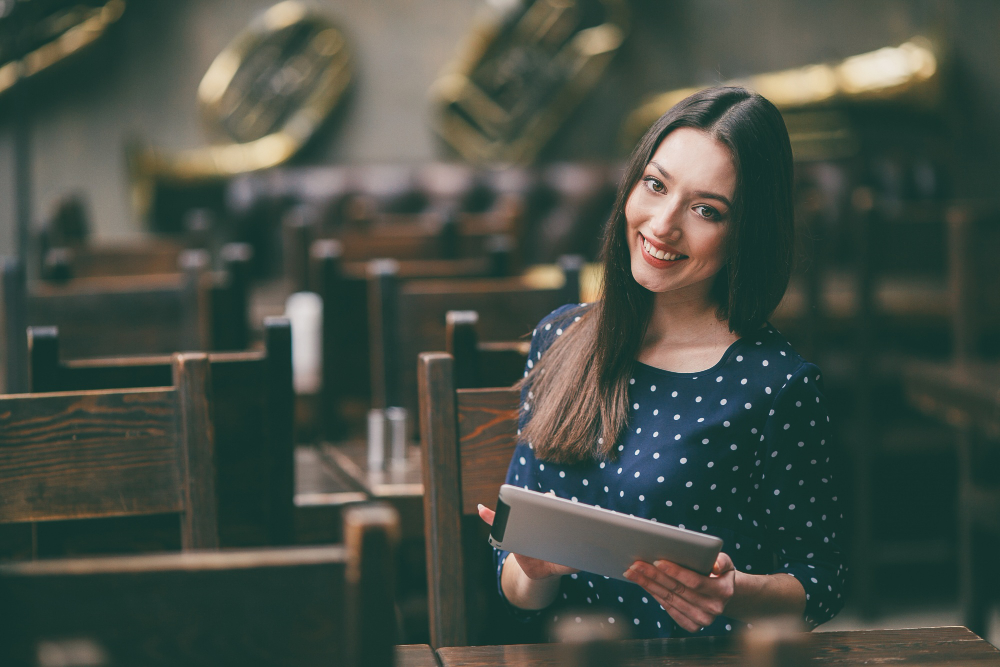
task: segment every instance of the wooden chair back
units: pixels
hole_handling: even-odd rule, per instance
[[[446,316],[446,350],[454,359],[456,389],[511,386],[522,378],[530,348],[530,340],[483,342],[479,341],[479,314],[475,311],[447,311]]]
[[[0,509],[0,523],[7,524],[73,519],[179,513],[182,549],[218,548],[214,471],[214,439],[210,398],[211,372],[207,354],[176,354],[172,360],[173,387],[62,392],[0,396],[0,486],[4,491],[4,501]]]
[[[114,244],[82,244],[48,248],[42,258],[39,274],[45,280],[63,281],[74,278],[124,276],[174,273],[177,269],[179,258],[185,249],[184,245],[174,240],[160,239],[151,239],[136,243]]]
[[[419,352],[444,349],[446,341],[446,313],[450,310],[474,310],[479,313],[483,330],[488,331],[494,340],[506,341],[525,337],[537,322],[557,307],[579,301],[581,257],[572,256],[561,258],[565,284],[558,287],[535,287],[518,278],[453,281],[414,281],[400,283],[393,263],[372,264],[370,270],[370,330],[372,349],[372,396],[374,407],[401,406],[414,413],[417,407],[416,359]]]
[[[423,462],[425,539],[426,543],[431,644],[436,647],[466,645],[482,638],[482,610],[499,601],[496,595],[495,571],[488,559],[491,552],[477,514],[477,504],[494,507],[516,445],[519,391],[513,387],[468,389],[455,389],[454,359],[448,353],[428,352],[420,354],[418,369],[420,404],[419,416]]]
[[[120,665],[247,665],[388,667],[393,664],[396,621],[393,606],[394,553],[399,531],[396,511],[384,506],[363,506],[346,511],[345,544],[330,546],[54,560],[0,565],[0,590],[7,613],[0,629],[0,660],[6,665],[37,665],[40,655],[89,656],[89,661],[64,661],[57,664]]]
[[[293,416],[294,395],[292,383],[291,336],[289,320],[282,318],[266,318],[264,325],[264,348],[260,350],[212,353],[208,355],[212,381],[209,392],[213,410],[211,417],[215,438],[215,487],[218,498],[219,539],[222,546],[232,547],[289,544],[293,539]],[[50,328],[29,328],[30,392],[47,392],[170,386],[173,382],[171,360],[168,356],[120,357],[67,361],[60,359],[60,331]]]
[[[58,326],[63,336],[62,354],[71,359],[139,354],[170,354],[174,352],[217,349],[244,349],[248,343],[247,308],[249,247],[242,244],[229,244],[220,255],[226,270],[211,272],[206,251],[185,251],[181,253],[181,273],[82,278],[59,283],[41,282],[27,285],[22,264],[10,259],[4,269],[3,308],[8,350],[6,375],[18,374],[10,390],[23,391],[26,383],[25,366],[16,357],[24,351],[25,326]]]
[[[345,404],[368,404],[371,394],[371,366],[368,263],[344,261],[343,245],[340,241],[327,239],[313,242],[310,255],[311,268],[309,285],[324,299],[322,344],[323,368],[322,393],[323,435],[329,441],[343,436],[345,429]],[[399,281],[438,279],[497,278],[507,275],[510,267],[510,242],[498,237],[487,256],[456,260],[406,260],[396,262],[396,276]],[[354,411],[364,416],[364,409]]]

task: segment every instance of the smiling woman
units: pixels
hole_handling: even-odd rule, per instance
[[[712,575],[707,577],[665,561],[635,563],[625,574],[631,584],[500,551],[496,560],[500,593],[514,608],[557,616],[565,607],[599,605],[626,616],[640,637],[675,636],[689,632],[726,633],[738,622],[775,614],[801,613],[811,626],[829,620],[841,607],[846,570],[836,541],[843,519],[832,475],[838,454],[831,437],[819,369],[802,359],[767,321],[783,295],[789,279],[793,241],[791,150],[782,117],[768,100],[742,88],[718,88],[701,91],[678,104],[651,127],[632,154],[605,232],[603,293],[597,303],[565,306],[546,317],[535,331],[522,389],[520,440],[508,470],[507,483],[715,535],[725,541]],[[483,507],[480,514],[489,522],[493,513]]]

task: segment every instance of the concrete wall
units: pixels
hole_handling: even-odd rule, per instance
[[[732,0],[632,0],[634,31],[606,77],[542,155],[545,160],[613,158],[622,154],[617,135],[622,120],[648,93],[842,57],[901,42],[918,33],[935,33],[949,39],[972,102],[965,116],[967,129],[964,147],[972,166],[964,179],[967,192],[990,191],[996,176],[993,156],[1000,147],[1000,135],[993,118],[1000,105],[1000,4],[992,0],[779,0],[748,2]],[[169,149],[200,146],[209,139],[198,117],[195,98],[196,85],[214,57],[271,0],[129,0],[127,11],[108,38],[86,57],[30,91],[30,133],[33,218],[37,224],[60,194],[74,190],[87,193],[98,238],[118,238],[142,233],[130,207],[123,145],[132,136]],[[304,159],[309,162],[415,162],[450,156],[429,128],[427,90],[470,27],[482,3],[476,0],[322,0],[315,3],[341,23],[356,52],[357,85],[340,122],[311,147]],[[0,98],[0,254],[13,251],[14,231],[12,128],[8,99]]]

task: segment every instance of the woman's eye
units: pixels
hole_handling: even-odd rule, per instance
[[[650,190],[657,193],[661,193],[665,191],[665,187],[663,183],[658,179],[652,176],[648,176],[643,179]]]
[[[700,205],[695,207],[695,210],[704,218],[711,220],[717,220],[721,218],[721,216],[718,211],[711,207],[706,205]]]

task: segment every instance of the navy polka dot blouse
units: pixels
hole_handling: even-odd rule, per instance
[[[811,628],[830,619],[842,608],[846,570],[838,541],[844,530],[842,503],[833,475],[838,452],[831,440],[820,371],[801,358],[775,329],[769,326],[732,344],[715,367],[696,373],[674,373],[636,362],[629,388],[631,412],[628,428],[615,448],[614,460],[562,465],[536,460],[531,443],[519,442],[507,473],[506,483],[718,536],[737,569],[752,574],[786,573],[797,578],[806,592],[805,621]],[[556,620],[562,610],[595,607],[613,610],[619,620],[630,624],[633,636],[645,638],[688,635],[646,591],[635,584],[583,572],[563,577],[556,603],[540,613],[511,609],[528,623]],[[531,368],[551,343],[582,314],[579,305],[564,306],[546,317],[534,332],[528,364]],[[702,634],[722,634],[732,631],[738,622],[720,615]],[[530,418],[530,398],[523,391],[520,427]],[[508,552],[496,551],[498,583]]]

